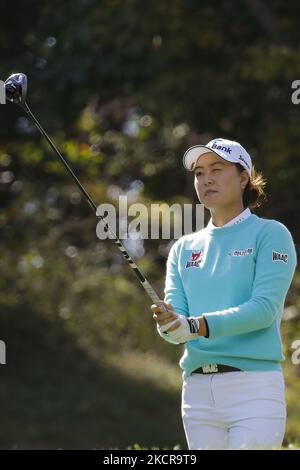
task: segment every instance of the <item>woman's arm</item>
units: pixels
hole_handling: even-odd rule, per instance
[[[180,249],[180,241],[178,240],[171,248],[168,258],[167,263],[166,272],[165,289],[164,291],[165,295],[164,302],[172,305],[176,313],[178,313],[187,317],[188,315],[188,305],[185,293],[181,279],[178,269],[178,254],[177,250]],[[180,344],[169,337],[167,333],[161,333],[157,324],[157,329],[160,336],[164,339],[170,343],[175,344]]]
[[[285,226],[279,222],[275,221],[266,225],[260,235],[257,245],[256,262],[255,273],[251,298],[246,302],[238,306],[219,311],[211,312],[203,312],[209,328],[209,338],[215,338],[223,336],[230,336],[242,334],[269,327],[275,319],[282,311],[286,295],[290,286],[293,277],[297,262],[297,256],[293,240],[291,234]]]

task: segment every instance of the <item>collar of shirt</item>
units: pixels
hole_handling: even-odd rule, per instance
[[[215,226],[212,221],[212,219],[211,217],[207,225],[207,228],[213,228],[215,229],[222,228],[233,225],[237,224],[247,219],[251,214],[251,212],[249,208],[247,208],[238,215],[222,226],[220,227]]]

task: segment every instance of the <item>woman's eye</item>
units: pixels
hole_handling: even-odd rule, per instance
[[[197,177],[202,175],[202,172],[195,172],[195,176]],[[221,169],[218,169],[216,168],[212,170],[213,172],[217,171],[221,171]]]

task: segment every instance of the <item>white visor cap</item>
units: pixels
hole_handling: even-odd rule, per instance
[[[238,142],[220,138],[211,140],[207,145],[197,145],[189,148],[185,153],[183,157],[183,164],[186,169],[190,171],[194,170],[196,163],[199,157],[203,154],[211,151],[215,153],[222,158],[230,162],[235,163],[239,163],[248,173],[251,178],[252,167],[252,163],[250,155],[247,152]]]

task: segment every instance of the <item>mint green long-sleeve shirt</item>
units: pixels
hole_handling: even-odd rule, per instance
[[[297,258],[294,242],[288,229],[280,222],[259,217],[252,213],[247,219],[238,224],[224,227],[206,227],[198,232],[181,237],[172,247],[168,256],[165,289],[165,301],[173,305],[177,313],[187,316],[205,316],[209,330],[209,338],[201,337],[185,343],[185,349],[179,364],[183,371],[183,377],[189,376],[194,370],[203,365],[214,363],[229,365],[245,370],[281,370],[280,362],[284,360],[280,332],[280,324],[284,308],[284,302],[296,268]],[[176,344],[167,334],[159,333],[166,341]]]

